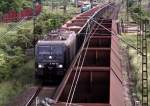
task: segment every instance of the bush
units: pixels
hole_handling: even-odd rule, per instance
[[[64,16],[63,14],[53,13],[46,13],[44,14],[40,17],[37,19],[35,29],[35,34],[41,34],[39,35],[43,34],[47,34],[50,30],[58,29],[57,28],[61,27],[61,25],[63,25],[67,20],[71,18],[71,16],[69,14]]]
[[[17,82],[2,82],[4,83],[0,83],[0,95],[1,93],[0,98],[0,106],[6,106],[6,103],[9,101],[8,98],[13,98],[11,97],[15,96],[21,91],[22,85]]]
[[[132,19],[136,22],[139,23],[141,19],[144,23],[145,20],[150,20],[150,13],[146,12],[143,8],[141,10],[140,7],[137,5],[133,5],[135,6],[130,7],[130,10],[129,8],[131,15]]]
[[[0,0],[0,12],[5,13],[9,11],[10,10],[14,10],[18,12],[22,10],[24,8],[30,7],[31,9],[32,5],[32,2],[27,0]]]
[[[28,48],[33,47],[33,46],[32,42],[34,41],[34,37],[31,30],[29,29],[22,29],[20,28],[17,33],[18,34],[10,34],[4,37],[3,36],[1,40],[0,38],[0,82],[8,80],[14,78],[12,77],[14,73],[18,71],[18,68],[22,67],[27,61],[27,59],[25,55],[25,50]]]

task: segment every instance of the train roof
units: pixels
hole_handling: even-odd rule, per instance
[[[64,44],[69,45],[70,43],[71,42],[75,40],[76,39],[76,35],[74,31],[62,30],[61,31],[57,31],[51,32],[42,40],[40,40],[36,43],[40,45],[51,44]]]

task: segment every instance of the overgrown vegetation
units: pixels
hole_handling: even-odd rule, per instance
[[[27,61],[25,57],[25,50],[28,48],[33,46],[32,43],[33,41],[32,30],[27,29],[21,29],[19,30],[18,30],[16,34],[10,33],[9,35],[2,37],[1,36],[0,43],[0,52],[2,58],[3,56],[3,59],[1,59],[0,64],[1,62],[0,67],[0,83],[3,80],[7,80],[11,78],[14,73],[15,73],[17,68],[21,66]],[[21,32],[21,30],[25,31],[23,32]]]
[[[31,21],[30,24],[30,25],[19,27],[15,32],[10,32],[6,34],[8,35],[2,36],[1,34],[0,41],[0,82],[5,81],[3,80],[8,80],[13,76],[16,71],[18,67],[23,66],[28,60],[25,55],[26,49],[33,48],[34,46],[34,41],[36,36],[37,40],[42,34],[47,34],[48,32],[49,31],[58,28],[66,21],[70,18],[71,18],[71,15],[68,14],[64,16],[63,14],[53,13],[46,13],[42,15],[36,20],[35,33],[37,35],[33,35],[32,33],[33,29],[31,29],[32,23]],[[8,25],[11,26],[11,25],[12,24]],[[29,27],[31,28],[28,28]]]
[[[128,49],[128,50],[130,62],[131,68],[131,70],[130,70],[132,74],[132,79],[131,79],[134,84],[133,87],[135,88],[132,88],[132,93],[136,94],[136,95],[141,101],[142,86],[141,87],[142,81],[142,76],[141,78],[142,72],[142,66],[141,55],[137,55],[137,51],[135,49],[131,48]],[[136,35],[127,35],[127,34],[121,37],[130,44],[134,46],[135,48],[137,44],[136,38],[137,40]],[[149,65],[150,63],[150,48],[148,48],[148,63]],[[147,45],[148,43],[147,47],[149,47],[150,45],[150,40],[148,37],[148,41]],[[148,64],[148,71],[150,68],[150,67]],[[150,76],[150,73],[148,73],[148,76]],[[149,95],[150,93],[150,88],[149,90]],[[148,80],[150,81],[150,77]],[[150,97],[149,100],[150,102]],[[149,85],[150,87],[150,84]]]
[[[146,8],[142,6],[141,9],[138,2],[139,1],[133,0],[129,0],[128,7],[129,5],[129,11],[132,19],[139,24],[140,22],[138,21],[141,21],[150,20],[150,12],[149,12],[144,9]]]
[[[39,35],[46,34],[51,30],[53,30],[60,27],[61,25],[69,19],[71,18],[71,15],[68,14],[64,15],[59,13],[46,13],[44,14],[38,18],[38,20],[36,22],[35,30],[35,34]]]
[[[61,11],[55,12],[46,12],[44,11],[36,20],[35,31],[35,35],[33,35],[33,22],[31,21],[23,21],[25,22],[19,24],[15,23],[11,23],[7,24],[3,23],[0,27],[0,86],[4,86],[0,88],[0,106],[4,106],[8,100],[9,101],[13,96],[13,98],[17,95],[25,88],[33,84],[34,82],[34,73],[35,69],[34,64],[34,59],[33,55],[32,57],[27,55],[27,49],[31,49],[34,47],[35,41],[35,40],[40,39],[42,35],[46,34],[51,30],[61,27],[62,24],[72,17],[73,12],[69,10],[65,16]],[[15,29],[10,31],[7,29],[14,27],[15,27]],[[7,32],[7,35],[3,35],[4,32]],[[6,87],[6,89],[3,88]]]
[[[134,86],[133,86],[134,88],[131,92],[135,94],[136,94],[136,95],[141,101],[142,93],[142,85],[141,87],[142,79],[142,60],[141,55],[137,55],[137,51],[135,49],[131,48],[129,48],[129,53],[131,66],[132,80],[134,82]],[[130,20],[128,21],[133,21],[137,23],[139,26],[140,24],[140,20],[143,24],[143,22],[147,21],[147,25],[149,20],[150,23],[150,13],[149,11],[146,11],[146,7],[144,7],[145,5],[143,7],[143,5],[145,1],[142,1],[142,8],[139,7],[138,2],[137,0],[129,0],[129,11],[130,17],[129,15]],[[137,47],[137,36],[134,32],[134,34],[130,34],[127,33],[123,36],[122,37],[123,39],[130,44],[135,47]],[[148,63],[149,65],[150,63],[150,47],[149,49],[150,43],[150,27],[149,29],[150,24],[147,27],[149,31],[148,30],[146,37],[147,35],[147,40],[148,42],[147,41],[148,52],[147,50],[148,54]],[[150,66],[148,65],[148,70],[150,70]],[[148,78],[148,79],[150,83],[150,78]],[[149,75],[147,76],[150,76],[150,73],[148,73]],[[149,91],[149,96],[150,94],[150,89]],[[149,97],[149,101],[150,103],[150,99]],[[149,84],[148,86],[150,86]]]
[[[18,12],[22,10],[23,8],[32,7],[32,2],[28,0],[0,0],[0,15],[9,11],[10,10],[14,10]]]
[[[33,83],[33,80],[34,64],[33,58],[28,58],[28,56],[26,56],[26,49],[31,48],[33,47],[33,43],[32,43],[34,39],[33,40],[32,30],[30,29],[25,29],[21,27],[20,29],[16,31],[18,33],[8,33],[7,36],[0,37],[0,85],[3,86],[8,86],[8,90],[7,88],[6,89],[4,93],[2,93],[4,95],[0,95],[3,97],[0,97],[0,106],[2,106],[4,105],[6,101],[5,99],[9,97],[10,99],[13,95],[14,96],[20,92],[22,88],[22,91],[29,83],[29,85]],[[2,86],[0,89],[0,92],[4,91],[3,90]],[[6,90],[7,91],[7,89],[9,94],[10,95],[5,94]],[[7,84],[12,83],[9,85]],[[31,62],[30,63],[30,64],[27,63]]]

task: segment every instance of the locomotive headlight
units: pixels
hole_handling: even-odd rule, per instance
[[[61,64],[57,66],[60,68],[63,68],[63,65]]]
[[[49,56],[49,59],[52,59],[52,56]]]
[[[38,68],[43,68],[44,67],[41,63],[40,65],[39,63]]]

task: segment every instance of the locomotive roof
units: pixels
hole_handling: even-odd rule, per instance
[[[49,33],[47,37],[46,35],[46,38],[42,40],[39,40],[37,44],[43,45],[48,44],[67,44],[65,45],[71,44],[69,43],[76,39],[76,35],[74,31],[70,31],[64,30],[66,31],[53,32]]]
[[[73,31],[63,30],[56,30],[58,31],[49,32],[47,36],[42,40],[46,41],[48,41],[46,40],[51,41],[51,40],[54,41],[61,41],[69,39],[69,37],[73,35],[75,33]]]

